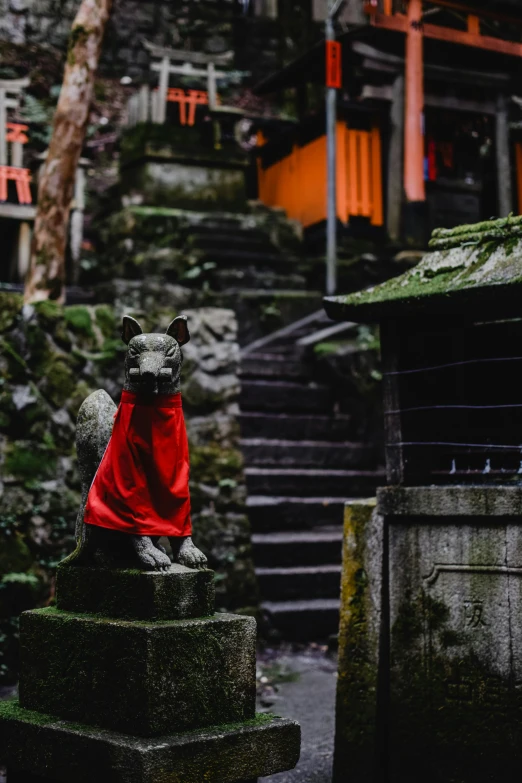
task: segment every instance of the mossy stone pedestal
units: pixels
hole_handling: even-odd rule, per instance
[[[97,777],[116,783],[222,783],[247,782],[294,766],[299,757],[300,731],[295,722],[255,713],[255,621],[248,617],[213,613],[213,573],[173,566],[169,572],[159,574],[136,571],[60,566],[57,581],[57,607],[22,613],[20,628],[21,656],[20,700],[0,703],[0,759],[8,766],[8,783],[29,783],[36,780],[88,782]]]
[[[245,173],[249,164],[248,155],[237,146],[215,147],[213,141],[209,139],[196,127],[180,127],[142,123],[125,131],[122,140],[122,151],[120,163],[120,191],[123,196],[149,206],[174,207],[181,209],[206,211],[225,210],[232,212],[245,212],[247,208]]]

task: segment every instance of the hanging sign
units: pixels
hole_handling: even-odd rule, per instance
[[[326,87],[331,88],[341,88],[342,84],[341,55],[341,44],[337,41],[326,40]]]

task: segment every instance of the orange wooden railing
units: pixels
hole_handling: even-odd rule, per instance
[[[258,179],[259,199],[268,206],[282,207],[290,218],[298,220],[304,227],[326,220],[326,138],[323,136],[301,147],[295,145],[289,156],[264,169],[258,160]],[[373,225],[379,226],[383,224],[381,147],[379,128],[375,127],[371,131],[353,130],[341,122],[337,122],[337,215],[344,223],[348,223],[351,216],[367,217]]]

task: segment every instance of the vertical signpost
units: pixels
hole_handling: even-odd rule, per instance
[[[328,9],[325,27],[325,45],[326,55],[325,70],[326,104],[327,167],[327,231],[326,264],[326,295],[335,295],[337,285],[337,246],[336,225],[337,221],[336,196],[336,115],[337,90],[342,86],[341,57],[341,44],[335,40],[334,20],[335,16],[342,4],[343,0],[328,0]]]

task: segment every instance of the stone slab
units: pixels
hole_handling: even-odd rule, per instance
[[[379,730],[379,706],[383,701],[384,682],[381,677],[380,664],[382,641],[382,619],[384,614],[382,605],[384,540],[385,535],[383,518],[377,514],[375,499],[348,502],[345,508],[343,536],[343,561],[341,581],[341,600],[339,634],[339,652],[335,718],[335,736],[333,778],[334,783],[345,783],[348,779],[361,783],[372,783],[382,779],[383,742]]]
[[[113,783],[235,783],[270,775],[294,767],[299,759],[300,745],[300,728],[296,722],[263,714],[243,723],[215,726],[199,731],[145,739],[60,720],[52,716],[25,710],[16,701],[0,702],[0,760],[7,766],[67,783],[90,783],[94,780],[109,780]]]
[[[513,779],[518,776],[522,757],[522,526],[518,520],[508,518],[460,517],[388,517],[390,632],[390,700],[388,716],[390,760],[390,783],[418,780],[418,770],[422,768],[422,779],[428,783],[453,780],[462,783],[478,783]]]
[[[143,203],[149,206],[166,206],[184,209],[246,211],[245,173],[243,165],[224,165],[214,161],[180,161],[165,159],[154,159],[150,156],[121,169],[121,184],[122,192],[130,196],[138,194],[143,198]]]
[[[132,620],[172,620],[208,616],[214,614],[214,573],[210,570],[194,570],[178,564],[173,564],[168,572],[147,572],[134,569],[108,569],[68,565],[59,566],[57,570],[56,603],[59,609],[72,612],[85,613]]]
[[[489,516],[522,516],[522,486],[488,486],[423,486],[421,487],[385,487],[377,490],[379,513],[388,516],[454,516],[458,517]]]
[[[255,658],[256,624],[252,617],[222,614],[207,618],[152,622],[119,620],[46,608],[22,613],[20,623],[21,672],[19,689],[21,705],[26,708],[141,736],[153,736],[253,718],[255,713]]]

